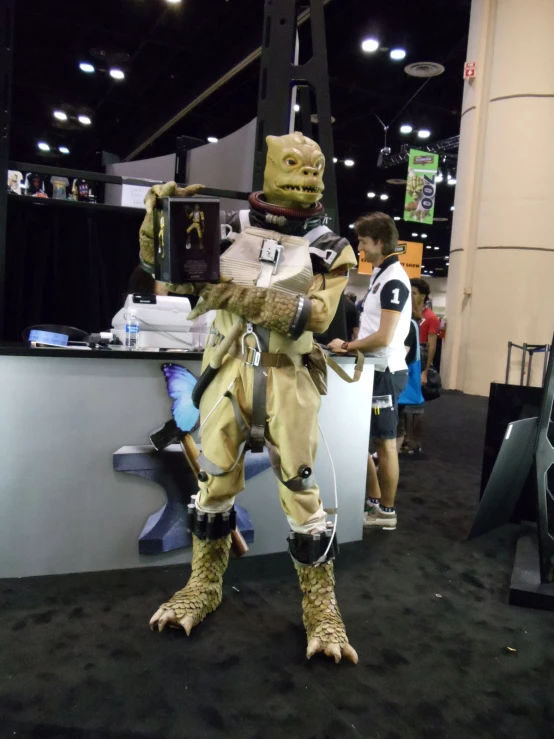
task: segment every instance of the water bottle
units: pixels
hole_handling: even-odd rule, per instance
[[[139,322],[137,318],[135,309],[130,309],[127,315],[127,319],[125,337],[125,347],[129,350],[134,350],[138,348],[139,341],[140,327]]]

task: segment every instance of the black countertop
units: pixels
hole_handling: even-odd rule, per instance
[[[30,348],[22,344],[0,344],[0,356],[62,357],[69,357],[83,359],[91,358],[112,359],[132,359],[137,360],[150,359],[176,360],[182,361],[187,359],[201,361],[203,357],[203,352],[171,350],[162,351],[156,350],[145,351],[137,350],[128,350],[123,347],[112,347],[108,349],[90,349],[82,347],[70,348],[61,347]]]

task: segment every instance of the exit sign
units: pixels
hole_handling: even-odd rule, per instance
[[[476,62],[466,62],[464,66],[464,79],[471,79],[475,78],[476,74]]]

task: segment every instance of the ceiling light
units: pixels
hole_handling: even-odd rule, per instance
[[[452,177],[448,180],[448,184],[453,186],[456,185],[456,179]]]
[[[300,106],[299,104],[295,104],[294,106],[294,110],[297,114],[300,110]]]
[[[333,157],[333,163],[337,163],[338,161],[339,160],[335,157]]]
[[[396,48],[391,50],[390,54],[390,58],[394,60],[403,60],[406,56],[406,50],[405,50],[401,48]]]
[[[387,194],[381,194],[380,197],[381,200],[384,201],[388,200],[389,199],[389,195]]]
[[[425,139],[430,137],[431,136],[431,132],[427,129],[422,129],[418,131],[418,137],[421,139]]]
[[[208,142],[211,143],[217,143],[219,139],[215,137],[211,136],[210,135],[207,139]]]
[[[426,248],[427,249],[431,249],[434,248],[430,245],[427,245]]]
[[[122,80],[125,78],[125,74],[121,69],[115,68],[111,68],[113,69],[110,69],[109,73],[111,77],[117,80]]]
[[[455,210],[455,206],[451,206],[451,209],[449,210],[454,211]]]
[[[438,183],[442,182],[444,178],[442,172],[439,171],[438,175],[436,177],[435,182]]]
[[[348,167],[350,167],[354,166],[355,162],[353,161],[355,160],[347,159],[345,160],[344,161],[344,165]]]
[[[56,119],[61,121],[65,121],[69,118],[65,112],[59,110],[55,110],[53,114]]]
[[[42,151],[46,151],[44,152],[50,151],[50,146],[45,142],[39,142],[38,144],[38,148]]]
[[[438,250],[441,248],[437,246],[436,247],[435,245],[434,250]]]
[[[395,221],[400,221],[401,219],[400,217],[396,216],[394,218]]]
[[[448,262],[449,258],[447,255],[446,257],[443,258]]]
[[[403,134],[408,134],[412,133],[413,129],[413,127],[412,126],[408,124],[405,124],[400,127],[400,132]]]
[[[418,237],[418,234],[416,233],[412,233],[412,237]]]
[[[63,146],[60,146],[59,149],[60,153],[67,155],[71,152],[70,151],[67,147]]]
[[[354,228],[354,224],[349,224],[349,228],[352,229]]]
[[[374,198],[376,197],[376,193],[372,192],[368,192],[367,195],[368,198]]]
[[[370,53],[374,52],[379,49],[380,43],[376,39],[370,38],[366,38],[362,43],[361,47],[363,52]]]
[[[425,239],[426,237],[427,239],[427,234],[422,233],[421,236],[421,238]]]
[[[79,115],[78,117],[78,121],[83,125],[91,125],[92,121],[91,121],[90,117],[89,117],[85,115]]]
[[[86,62],[82,62],[78,65],[82,72],[89,73],[94,73],[95,71],[95,67],[91,64]]]
[[[173,4],[178,4],[182,1],[180,0],[166,0],[168,3]]]
[[[433,270],[429,270],[429,273],[427,274],[433,274],[434,273]]]

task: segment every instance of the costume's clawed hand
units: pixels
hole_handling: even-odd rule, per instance
[[[216,284],[206,283],[199,293],[201,299],[187,318],[192,321],[211,310],[217,309],[223,305],[224,301],[228,301],[233,295],[235,291],[236,285],[230,284],[230,280],[223,278],[223,280]]]
[[[144,201],[147,214],[152,213],[156,205],[156,201],[158,197],[190,197],[195,195],[206,186],[197,184],[187,186],[183,188],[179,186],[173,181],[162,184],[154,185],[147,193]]]
[[[307,658],[309,659],[317,653],[322,652],[327,656],[333,658],[337,664],[341,661],[342,657],[350,661],[354,664],[358,664],[358,656],[353,647],[349,643],[345,644],[341,647],[339,643],[335,642],[325,642],[315,636],[309,640],[307,648]]]

